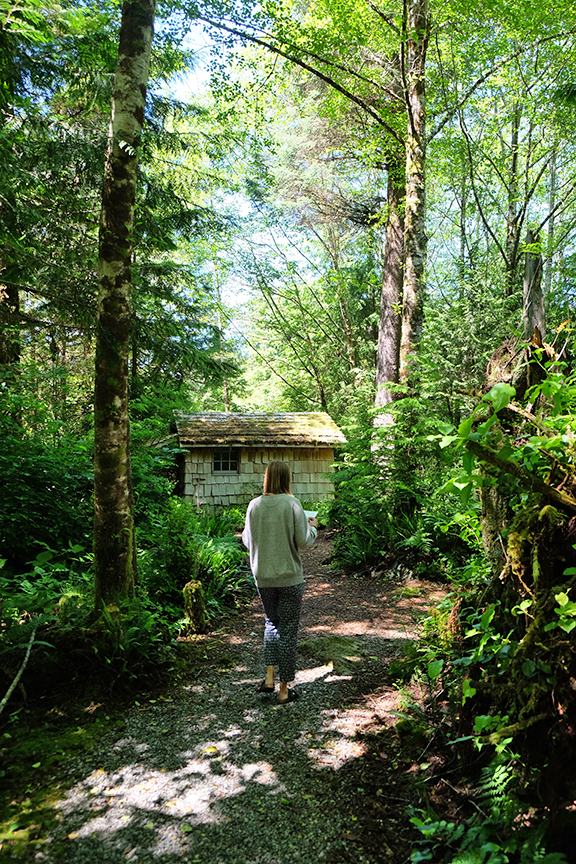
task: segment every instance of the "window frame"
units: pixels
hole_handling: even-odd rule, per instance
[[[212,453],[212,474],[220,475],[232,475],[239,474],[241,458],[241,447],[225,446],[223,447],[214,447]],[[220,468],[216,468],[217,461],[221,465],[226,462],[229,466],[235,463],[236,467]],[[222,455],[217,459],[217,453]],[[227,454],[225,458],[223,454]]]

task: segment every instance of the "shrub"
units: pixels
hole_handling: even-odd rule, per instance
[[[348,444],[340,455],[335,476],[335,499],[322,509],[330,525],[338,529],[335,541],[335,558],[346,567],[373,567],[383,560],[390,565],[397,562],[426,576],[443,575],[451,566],[446,556],[455,555],[458,560],[467,548],[456,532],[444,528],[452,525],[454,504],[435,494],[445,475],[444,453],[430,444],[429,437],[437,429],[423,406],[413,399],[405,398],[395,403],[392,409],[396,417],[396,425],[375,430],[372,417],[347,432]]]
[[[66,549],[77,544],[89,546],[92,521],[93,472],[90,456],[84,443],[65,439],[54,445],[48,445],[36,440],[27,440],[11,435],[5,437],[0,452],[0,475],[2,479],[2,494],[0,498],[0,552],[13,568],[22,570],[46,546],[53,549]]]
[[[141,554],[141,576],[152,597],[163,603],[182,608],[182,590],[187,581],[199,579],[202,583],[209,613],[213,615],[221,611],[227,600],[241,593],[250,593],[251,578],[246,568],[241,566],[247,552],[233,532],[237,522],[236,514],[197,512],[189,503],[173,497],[158,520],[155,533],[156,544]]]

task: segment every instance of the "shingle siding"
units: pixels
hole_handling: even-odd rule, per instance
[[[261,492],[264,472],[269,461],[277,459],[287,462],[292,468],[292,491],[295,496],[310,501],[319,501],[333,496],[333,485],[330,479],[322,475],[331,474],[334,457],[334,445],[345,443],[345,438],[329,416],[320,412],[273,414],[236,414],[220,412],[207,412],[200,414],[178,414],[176,419],[180,446],[187,451],[183,465],[184,474],[182,487],[184,498],[196,505],[214,505],[245,504]],[[213,472],[213,448],[223,446],[240,447],[238,472]]]

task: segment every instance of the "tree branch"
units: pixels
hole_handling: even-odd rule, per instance
[[[0,703],[0,714],[2,713],[10,697],[17,686],[20,680],[28,662],[35,637],[38,624],[37,624],[32,631],[28,644],[24,659],[17,674],[1,702]]]
[[[576,513],[576,499],[566,493],[559,491],[540,480],[531,476],[516,463],[500,457],[492,449],[473,441],[468,441],[467,446],[478,458],[492,465],[502,473],[513,476],[528,488],[545,496],[555,504],[567,509],[572,513]]]
[[[361,108],[379,124],[393,138],[404,147],[404,140],[394,129],[361,98],[353,93],[330,77],[326,75],[318,69],[311,66],[303,60],[282,50],[274,45],[246,32],[206,18],[199,16],[195,19],[201,21],[211,26],[223,30],[242,39],[264,47],[284,58],[314,75]],[[329,65],[329,61],[319,58],[324,62]]]
[[[495,74],[512,61],[518,58],[527,51],[554,40],[562,36],[568,36],[573,33],[576,27],[572,27],[567,33],[555,33],[529,43],[503,58],[500,62],[494,65],[475,81],[458,102],[448,111],[446,115],[429,134],[428,141],[432,140],[444,127],[460,110],[479,87],[490,77]]]

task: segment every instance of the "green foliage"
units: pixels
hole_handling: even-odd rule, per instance
[[[422,395],[432,403],[436,415],[458,425],[462,416],[468,413],[470,397],[467,393],[484,389],[487,365],[493,352],[510,339],[510,324],[518,307],[518,295],[506,296],[501,289],[501,281],[491,261],[487,260],[484,268],[472,268],[464,274],[452,274],[442,281],[440,292],[432,291],[426,305],[425,328],[419,355],[419,373]]]
[[[154,669],[169,658],[168,650],[174,618],[141,590],[132,598],[115,607],[104,607],[99,619],[94,619],[94,583],[90,570],[92,556],[76,545],[63,554],[47,548],[37,555],[28,572],[18,575],[0,574],[0,594],[2,601],[0,608],[0,654],[4,655],[4,668],[16,671],[22,649],[26,644],[34,628],[37,632],[30,668],[37,688],[45,677],[47,684],[57,675],[73,678],[83,674],[109,678],[135,678]]]
[[[547,826],[545,822],[535,826],[522,824],[522,805],[516,796],[517,784],[514,765],[497,759],[483,769],[476,791],[476,812],[464,824],[438,820],[426,814],[413,815],[410,820],[423,836],[410,856],[413,864],[426,861],[438,864],[532,864],[537,861],[543,864],[566,864],[565,855],[558,853],[547,853],[545,837]]]
[[[554,608],[554,613],[559,616],[557,621],[552,621],[544,627],[545,633],[552,629],[559,628],[569,634],[576,626],[576,603],[570,601],[568,596],[564,591],[554,595],[554,599],[558,602],[558,607]],[[521,611],[526,611],[528,601],[520,605]],[[570,571],[576,568],[569,568]]]
[[[500,459],[503,467],[510,463],[509,473],[519,481],[512,503],[521,506],[526,502],[525,495],[531,480],[548,480],[555,460],[570,471],[574,463],[571,425],[576,411],[576,375],[564,370],[562,364],[544,364],[546,375],[543,381],[530,389],[526,397],[530,404],[544,404],[547,408],[537,416],[527,414],[535,428],[518,443],[510,439],[498,414],[514,400],[515,388],[503,382],[494,385],[475,408],[471,415],[459,424],[458,428],[445,424],[440,435],[430,437],[439,440],[441,449],[452,446],[464,451],[462,471],[446,483],[440,491],[453,491],[459,494],[464,504],[468,502],[473,488],[495,482],[474,469],[478,451],[473,448],[475,443],[491,449],[486,451],[486,460],[492,454]],[[515,466],[523,473],[514,472]]]
[[[464,532],[470,538],[474,532],[472,517],[461,517],[465,528],[456,530],[452,507],[435,494],[439,479],[444,476],[445,466],[441,449],[429,447],[429,433],[434,426],[428,405],[406,395],[390,407],[396,418],[395,425],[374,429],[372,412],[368,412],[353,426],[345,428],[348,443],[339,456],[335,476],[335,499],[326,508],[326,520],[338,530],[335,541],[335,555],[338,561],[349,567],[373,567],[383,561],[391,565],[396,562],[428,578],[440,575],[453,568],[450,557],[459,564],[466,549],[461,536]]]
[[[171,641],[170,627],[164,612],[157,603],[142,592],[137,592],[136,596],[125,600],[117,606],[102,606],[100,619],[95,622],[88,634],[94,651],[100,656],[102,662],[118,677],[137,678],[140,673],[147,670],[160,663],[169,661],[171,656],[167,649]]]
[[[218,514],[203,511],[197,512],[191,504],[180,499],[171,498],[165,511],[159,515],[155,528],[154,545],[142,552],[140,557],[142,578],[151,596],[166,605],[182,606],[182,589],[188,581],[199,579],[202,583],[209,615],[221,613],[226,602],[234,602],[235,595],[247,592],[252,582],[247,571],[241,567],[247,552],[233,533],[237,523],[237,512]]]
[[[89,545],[91,528],[93,475],[89,452],[83,442],[64,438],[56,442],[44,441],[37,437],[27,438],[9,432],[3,436],[3,445],[0,455],[0,473],[3,479],[2,494],[0,498],[0,551],[12,568],[21,569],[43,547],[66,549],[79,543],[85,546]]]
[[[19,633],[24,634],[15,641],[26,639],[25,630],[20,629],[28,619],[41,616],[68,621],[73,615],[72,608],[76,603],[83,604],[90,595],[92,581],[88,573],[91,556],[85,553],[83,546],[72,546],[64,553],[57,553],[49,548],[43,549],[30,564],[31,569],[23,574],[15,575],[3,571],[0,577],[1,614],[5,629],[4,634],[9,643]]]

